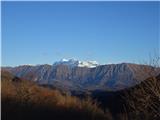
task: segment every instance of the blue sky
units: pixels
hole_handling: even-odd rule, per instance
[[[62,58],[74,58],[82,60],[95,60],[102,64],[107,63],[134,62],[139,63],[139,62],[148,60],[149,55],[159,51],[159,31],[160,27],[159,22],[160,10],[158,2],[2,2],[2,66],[13,66],[23,64],[46,64],[44,63],[52,64],[56,61]]]

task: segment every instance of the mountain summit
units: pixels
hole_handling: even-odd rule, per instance
[[[73,68],[74,67],[82,67],[93,68],[99,66],[98,62],[94,61],[81,61],[74,59],[62,59],[59,61],[54,63],[53,66],[60,65],[66,65]]]

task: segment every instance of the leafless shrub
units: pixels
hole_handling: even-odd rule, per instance
[[[148,78],[140,84],[131,89],[125,93],[125,98],[127,102],[127,106],[129,106],[129,112],[130,110],[132,114],[132,118],[133,116],[135,117],[134,120],[138,119],[136,120],[142,119],[142,118],[147,120],[160,118],[160,79],[156,76],[159,75],[160,75],[160,70],[159,65],[160,61],[160,57],[157,57],[151,60],[150,61],[148,65],[152,67],[144,67],[142,71],[148,74]]]

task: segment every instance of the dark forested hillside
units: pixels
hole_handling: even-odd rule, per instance
[[[158,77],[151,77],[145,80],[139,84],[133,87],[118,91],[114,92],[102,91],[93,91],[91,92],[91,96],[95,99],[100,102],[100,105],[103,110],[104,110],[107,108],[112,114],[113,118],[118,119],[121,115],[122,119],[123,120],[124,115],[125,116],[127,116],[127,119],[132,120],[139,120],[143,119],[148,120],[159,120],[160,118],[160,75],[156,76]]]

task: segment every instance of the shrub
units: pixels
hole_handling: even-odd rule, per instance
[[[24,80],[17,81],[17,78],[16,80],[12,77],[6,79],[6,77],[2,77],[2,119],[8,120],[12,119],[13,120],[24,120],[31,119],[29,120],[36,119],[40,119],[38,120],[45,119],[56,119],[61,120],[68,119],[73,120],[71,119],[84,120],[109,120],[110,118],[99,108],[98,107],[97,102],[94,101],[89,98],[85,99],[86,100],[81,100],[76,97],[71,96],[67,95],[63,95],[57,90],[52,90],[48,88],[44,88],[39,86],[32,82]]]

